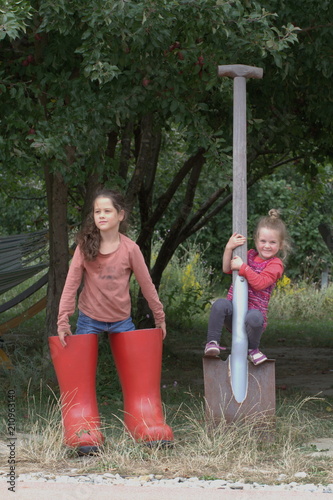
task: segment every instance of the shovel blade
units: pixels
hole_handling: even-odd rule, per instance
[[[231,423],[242,420],[247,421],[253,420],[256,428],[270,429],[274,426],[275,420],[276,399],[275,396],[275,360],[269,360],[259,365],[255,366],[250,362],[248,362],[248,384],[246,398],[240,403],[237,402],[234,396],[231,383],[230,360],[230,355],[225,361],[219,358],[203,358],[204,383],[206,412],[206,418],[212,425],[216,426],[222,422]]]

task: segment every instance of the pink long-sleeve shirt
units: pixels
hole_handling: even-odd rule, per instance
[[[153,314],[156,325],[166,320],[164,311],[140,249],[136,243],[124,235],[120,233],[120,244],[114,252],[104,255],[99,253],[94,261],[87,261],[84,256],[79,246],[75,250],[60,301],[58,317],[58,331],[65,331],[69,329],[69,317],[75,312],[77,291],[83,279],[84,285],[79,297],[78,308],[86,315],[95,320],[109,322],[117,322],[128,318],[131,314],[131,301],[129,291],[130,287],[129,282],[132,271]]]

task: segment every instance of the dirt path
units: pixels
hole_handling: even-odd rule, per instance
[[[281,346],[263,348],[263,352],[271,359],[275,359],[275,377],[277,390],[293,390],[305,396],[312,396],[317,395],[323,397],[333,397],[333,348],[318,348]],[[196,348],[191,350],[193,357],[190,363],[187,366],[184,358],[188,358],[189,353],[188,347],[184,347],[181,351],[178,349],[180,356],[178,366],[173,374],[182,382],[186,376],[186,381],[189,385],[193,385],[203,388],[203,382],[202,361],[203,349]],[[231,351],[226,351],[220,357],[226,360]]]
[[[333,397],[333,349],[325,348],[289,347],[278,347],[276,348],[269,348],[265,349],[265,354],[270,358],[275,359],[276,383],[277,388],[281,390],[292,389],[298,390],[307,395],[317,395]]]

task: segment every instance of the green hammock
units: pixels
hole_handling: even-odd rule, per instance
[[[0,295],[14,287],[30,278],[48,266],[48,243],[47,230],[30,233],[3,237],[0,238]]]

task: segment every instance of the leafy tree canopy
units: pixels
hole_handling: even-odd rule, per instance
[[[2,0],[0,8],[0,41],[6,37],[14,40],[23,34],[21,33],[26,31],[27,24],[32,16],[32,8],[28,0]]]
[[[77,0],[69,2],[55,1],[31,2],[29,12],[27,2],[8,2],[12,7],[12,15],[16,15],[17,29],[23,26],[21,16],[26,13],[27,32],[18,39],[9,32],[1,47],[1,98],[4,121],[1,130],[2,162],[7,169],[14,168],[22,173],[39,172],[43,162],[52,162],[52,170],[59,170],[68,182],[81,185],[93,172],[105,177],[115,176],[118,166],[108,149],[111,131],[120,136],[128,124],[138,124],[145,114],[152,112],[156,126],[167,130],[174,122],[182,132],[189,153],[195,153],[198,147],[215,149],[218,154],[226,142],[230,145],[230,115],[231,81],[217,79],[217,65],[238,62],[261,65],[265,58],[279,65],[296,36],[291,25],[278,30],[276,26],[276,14],[271,14],[255,3],[213,1],[197,2],[150,1],[136,2],[112,1],[91,2]],[[69,154],[71,158],[70,169],[68,163]]]
[[[0,129],[1,171],[10,189],[11,171],[23,178],[34,178],[36,187],[52,172],[60,174],[69,189],[71,205],[82,207],[90,188],[101,182],[119,186],[126,192],[140,221],[139,241],[149,261],[149,249],[154,230],[160,226],[165,241],[155,265],[157,283],[166,264],[179,244],[209,222],[230,203],[231,168],[232,80],[217,77],[217,65],[240,63],[264,67],[264,80],[248,82],[248,165],[250,186],[282,165],[290,163],[315,181],[318,163],[323,163],[330,155],[332,89],[330,83],[332,41],[328,35],[332,6],[326,1],[314,6],[312,1],[273,0],[264,2],[211,0],[203,1],[127,1],[45,0],[25,2],[6,2],[6,15],[13,17],[15,29],[2,31],[0,82],[1,125]],[[317,99],[319,88],[322,99]]]

